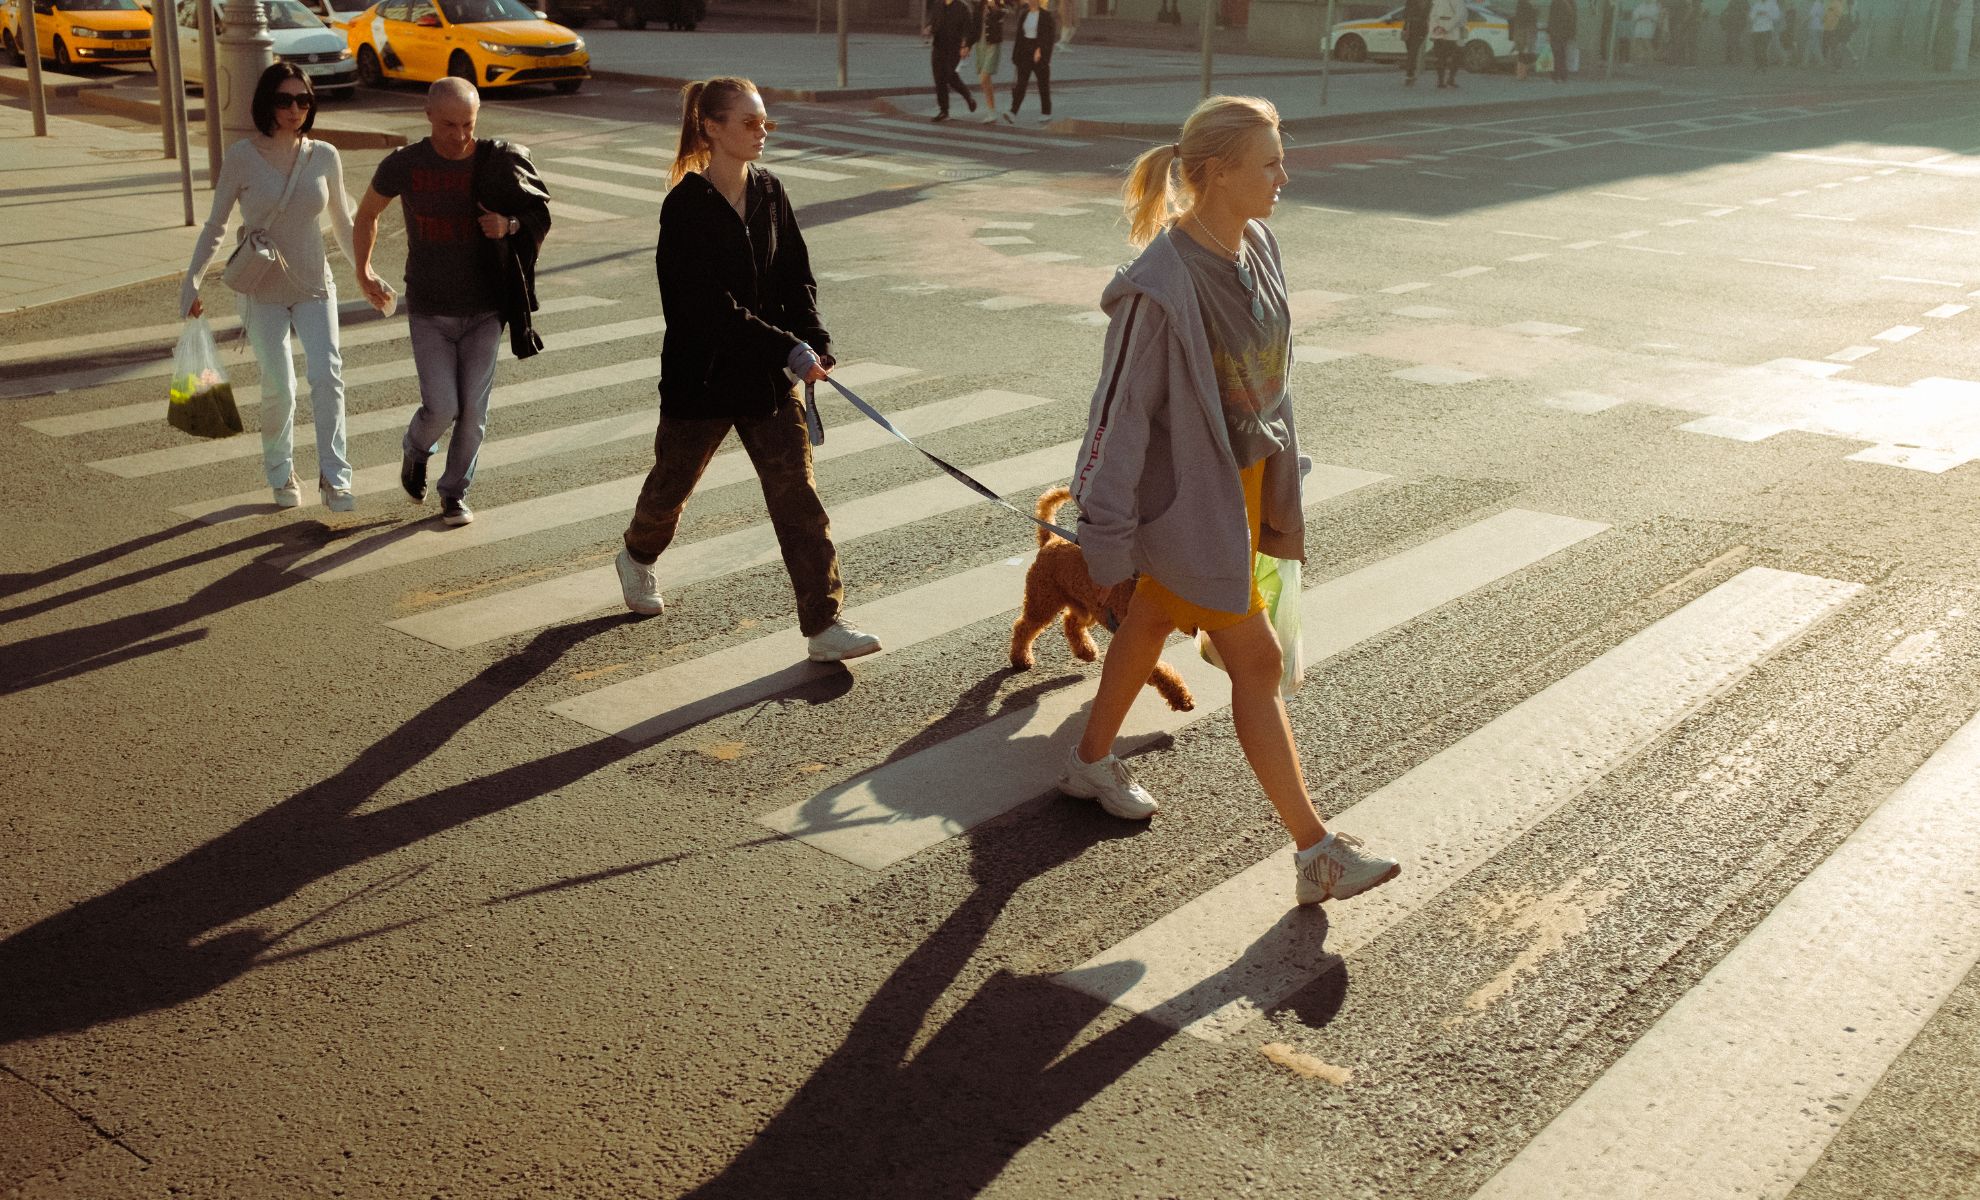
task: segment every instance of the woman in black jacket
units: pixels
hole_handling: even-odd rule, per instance
[[[757,87],[746,79],[720,77],[685,86],[680,141],[661,215],[656,264],[666,328],[663,341],[655,465],[645,481],[616,563],[626,605],[634,612],[653,616],[665,610],[653,565],[674,536],[683,507],[709,462],[733,428],[755,468],[797,598],[799,622],[812,661],[835,661],[876,652],[881,644],[840,620],[843,593],[827,516],[817,493],[805,417],[790,379],[822,380],[832,363],[804,241],[778,178],[755,164],[775,123],[768,120]]]
[[[1036,73],[1041,112],[1040,124],[1047,124],[1051,121],[1052,107],[1050,92],[1050,62],[1058,34],[1057,17],[1045,7],[1045,0],[1026,0],[1026,8],[1017,19],[1013,58],[1016,73],[1010,113],[1014,117],[1022,105],[1030,78]]]

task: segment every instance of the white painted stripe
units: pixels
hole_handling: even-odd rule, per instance
[[[1031,297],[1012,295],[1002,295],[988,298],[974,303],[975,306],[991,311],[1007,311],[1036,306],[1046,302]]]
[[[1858,219],[1854,216],[1847,216],[1811,213],[1794,213],[1790,215],[1796,219],[1808,219],[1841,222],[1854,222]]]
[[[202,465],[261,455],[260,438],[256,435],[185,444],[89,463],[91,467],[120,477],[133,478]],[[657,360],[636,360],[509,385],[499,385],[491,391],[490,408],[494,409],[637,381],[653,382],[657,375]],[[419,406],[406,405],[347,416],[346,437],[404,427]],[[316,443],[315,427],[297,422],[293,441],[298,448]],[[409,364],[393,377],[407,377],[413,374]],[[385,364],[376,369],[382,372],[400,364]],[[347,385],[357,372],[347,373]]]
[[[1321,212],[1336,215],[1355,215],[1352,210],[1348,210],[1312,205],[1305,205],[1304,207],[1311,211]]]
[[[888,173],[926,176],[926,169],[842,152],[830,153],[799,147],[770,147],[764,151],[764,157],[772,160],[773,169],[783,171],[782,163],[800,158],[837,167],[876,170]],[[779,139],[821,143],[828,146],[842,146],[861,151],[872,151],[873,147],[798,136],[779,131]],[[675,153],[674,149],[665,147],[627,146],[627,152],[664,157],[671,163]]]
[[[1469,278],[1492,271],[1494,267],[1474,265],[1445,273],[1448,278]]]
[[[1521,182],[1509,182],[1507,186],[1526,190],[1543,191],[1554,191],[1559,189],[1555,186]]]
[[[550,159],[552,163],[620,173],[663,181],[669,177],[670,170],[643,167],[580,156]],[[844,181],[854,177],[839,173],[802,167],[787,161],[778,161],[772,164],[773,173],[780,176],[811,179],[824,182]]]
[[[1354,352],[1329,349],[1318,346],[1295,346],[1294,353],[1294,362],[1305,364],[1319,364],[1343,359],[1354,356]]]
[[[1629,251],[1658,254],[1668,256],[1683,256],[1685,252],[1673,250],[1630,244],[1619,244],[1616,248]]]
[[[1505,325],[1501,327],[1507,331],[1530,336],[1549,337],[1559,337],[1572,335],[1583,331],[1581,327],[1576,327],[1534,320],[1529,320]]]
[[[1401,295],[1431,287],[1431,282],[1410,282],[1391,286],[1380,289],[1383,294]]]
[[[856,160],[845,160],[848,166],[852,163],[898,174],[926,175],[929,167],[890,162],[886,159],[869,157],[879,148],[870,144],[780,130],[777,135],[780,140],[844,151],[850,151],[862,156]],[[967,162],[963,155],[941,154],[901,147],[887,147],[887,153],[931,165]],[[820,155],[819,160],[841,165],[842,160]]]
[[[1294,910],[1291,844],[1059,978],[1076,989],[1209,1040],[1221,1040],[1286,998],[1337,961],[1395,927],[1855,594],[1861,585],[1753,567],[1620,644],[1342,812],[1328,823],[1403,863],[1402,875],[1379,890],[1310,915]],[[1524,1196],[1579,1194],[1538,1188]]]
[[[559,199],[553,199],[550,203],[553,220],[568,220],[583,223],[596,223],[619,220],[630,219],[630,215],[589,208]]]
[[[478,511],[471,527],[388,531],[372,539],[329,547],[286,561],[285,569],[322,582],[336,581],[501,542],[602,517],[630,515],[648,472],[643,471],[571,490]],[[923,436],[1050,402],[1040,397],[1001,392],[983,392],[923,406],[898,414],[896,422],[912,436]],[[880,427],[856,418],[852,424],[833,427],[825,443],[814,451],[814,461],[821,463],[896,444]],[[714,456],[697,487],[697,493],[756,478],[747,453],[739,449]],[[646,416],[646,433],[653,433],[655,417]]]
[[[1922,331],[1922,327],[1906,325],[1896,325],[1873,336],[1873,340],[1893,343],[1902,341]]]
[[[1738,211],[1737,207],[1722,207],[1705,212],[1705,216],[1714,218],[1726,216]]]
[[[1918,284],[1932,286],[1959,288],[1964,287],[1963,282],[1919,277],[1886,275],[1878,277],[1883,281]]]
[[[1017,260],[1032,261],[1040,263],[1052,263],[1078,260],[1080,255],[1063,252],[1046,250],[1012,256]]]
[[[1336,168],[1341,169],[1359,171],[1373,170],[1374,168],[1368,164],[1357,162],[1342,162],[1333,164]]]
[[[1676,218],[1669,220],[1660,222],[1660,226],[1669,228],[1685,226],[1690,224],[1697,223],[1695,219],[1689,218]]]
[[[1783,197],[1793,198],[1811,194],[1809,189],[1794,189],[1782,193]]]
[[[539,169],[539,175],[554,188],[566,188],[629,199],[656,206],[664,197],[664,189],[651,187],[643,188],[605,181],[595,180],[560,172],[552,172]]]
[[[982,224],[981,228],[993,230],[1028,231],[1035,227],[1035,222],[1007,221],[987,221]]]
[[[897,142],[912,145],[930,145],[952,150],[965,150],[1008,156],[1021,156],[1036,153],[1034,148],[974,142],[963,145],[955,138],[925,134],[913,134],[873,128],[868,125],[854,125],[827,123],[806,126],[829,132],[876,138],[891,143]]]
[[[1431,226],[1447,226],[1451,223],[1447,221],[1407,217],[1393,216],[1389,219],[1400,222]]]
[[[1647,197],[1600,191],[1590,193],[1595,196],[1630,201],[1646,201]]]
[[[1948,303],[1936,307],[1923,314],[1927,317],[1938,319],[1949,319],[1959,315],[1969,310],[1970,306]]]
[[[1097,683],[1053,691],[1034,707],[1010,714],[759,819],[762,824],[868,869],[879,870],[1050,790],[1078,730],[1074,718]],[[1302,606],[1303,640],[1311,662],[1321,661],[1600,532],[1607,526],[1544,514],[1514,511],[1496,516],[1307,591]],[[1208,716],[1228,703],[1228,678],[1202,660],[1191,642],[1172,643],[1165,655],[1195,694],[1196,709],[1182,714],[1156,703],[1138,703],[1131,711],[1118,744],[1124,750]],[[956,789],[955,779],[971,779],[977,786]]]
[[[1545,258],[1550,256],[1549,252],[1537,252],[1508,257],[1507,262],[1530,262]]]
[[[1016,245],[1029,245],[1034,243],[1032,238],[1019,234],[979,236],[975,240],[982,246]]]
[[[1060,148],[1086,148],[1092,143],[1054,136],[1030,136],[988,128],[974,129],[964,125],[949,124],[944,132],[967,141],[985,141],[1014,145],[1034,150],[1042,145]],[[867,118],[862,124],[866,126],[882,126],[925,133],[929,128],[927,121],[919,123],[892,118]]]
[[[1565,248],[1572,250],[1584,250],[1605,244],[1601,239],[1593,239],[1591,240],[1584,240],[1566,244]]]
[[[1980,803],[1980,716],[1958,730],[1850,836],[1582,1094],[1476,1194],[1477,1200],[1571,1195],[1583,1200],[1662,1195],[1700,1198],[1786,1197],[1820,1157],[1836,1133],[1980,958],[1980,827],[1971,816]]]
[[[655,672],[639,676],[552,706],[549,711],[629,741],[646,741],[747,704],[769,698],[815,676],[841,668],[791,660],[802,652],[799,639],[787,632],[761,638]],[[881,639],[886,652],[895,652],[1017,608],[1022,600],[1023,574],[1032,559],[1029,554],[978,567],[847,611],[847,621]],[[1390,478],[1381,474],[1322,464],[1316,465],[1304,480],[1303,497],[1308,506]],[[1056,636],[1056,621],[1040,638]]]
[[[1889,444],[1879,444],[1846,456],[1847,461],[1863,462],[1940,474],[1973,460],[1974,454],[1962,451]]]
[[[172,322],[92,334],[72,335],[0,347],[0,364],[86,353],[100,353],[107,350],[156,341],[175,341],[183,328],[184,322]],[[208,317],[209,323],[217,336],[239,329],[240,324],[238,317]],[[369,309],[364,301],[349,301],[339,307],[344,313],[355,313]]]
[[[1785,431],[1786,426],[1757,423],[1739,418],[1726,416],[1709,416],[1678,425],[1678,430],[1737,441],[1754,442],[1764,440]]]
[[[1980,236],[1980,230],[1934,226],[1917,224],[1911,224],[1906,227],[1916,230],[1951,234],[1963,236]]]
[[[1462,174],[1424,169],[1418,169],[1417,174],[1455,180],[1464,180],[1469,177]]]
[[[1391,378],[1434,386],[1446,386],[1474,382],[1487,377],[1483,374],[1438,365],[1421,365],[1416,367],[1401,369],[1389,373]]]
[[[1793,263],[1770,260],[1762,260],[1746,258],[1742,258],[1737,261],[1757,265],[1763,265],[1807,271],[1812,271],[1816,268],[1811,265]]]
[[[1853,345],[1825,357],[1831,360],[1846,363],[1852,363],[1877,352],[1880,347]]]
[[[622,605],[615,567],[607,565],[387,623],[389,627],[447,648],[458,649]],[[944,475],[874,494],[835,507],[832,514],[834,540],[840,543],[981,503],[981,498]],[[779,553],[774,533],[766,523],[700,542],[670,548],[660,569],[664,585],[671,588],[778,560]],[[972,474],[996,492],[1009,493],[1065,481],[1079,443],[1069,442],[970,469]]]
[[[107,385],[145,378],[169,378],[173,367],[169,353],[164,357],[122,366],[92,369],[16,381],[23,390],[14,393],[12,384],[0,388],[0,396],[26,395]],[[53,436],[66,436],[156,421],[160,408],[154,400],[23,422],[26,428]],[[346,348],[384,343],[408,337],[408,324],[402,319],[367,322],[340,331],[340,346]],[[538,317],[611,305],[613,301],[587,295],[543,300],[537,313]],[[236,389],[236,404],[245,404],[249,395],[258,398],[258,390]],[[303,354],[299,341],[292,349],[292,357],[300,359]]]
[[[1610,235],[1611,238],[1618,241],[1624,241],[1647,236],[1649,230],[1638,230],[1631,230]]]

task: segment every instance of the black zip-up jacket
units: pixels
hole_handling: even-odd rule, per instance
[[[665,321],[659,389],[663,414],[678,419],[751,419],[770,415],[790,396],[793,386],[783,372],[791,350],[802,341],[823,358],[829,351],[829,335],[821,324],[807,249],[782,184],[766,170],[749,167],[742,220],[714,185],[699,173],[690,172],[665,196],[655,259]]]
[[[1033,50],[1042,50],[1042,62],[1049,64],[1058,38],[1058,23],[1056,15],[1049,9],[1038,9],[1037,34],[1036,38],[1026,38],[1023,33],[1024,23],[1031,11],[1026,7],[1019,7],[1012,19],[1014,34],[1014,64],[1021,57],[1028,61]]]
[[[1573,0],[1551,0],[1547,29],[1550,39],[1563,45],[1573,41],[1577,32],[1578,12]]]
[[[932,10],[930,22],[933,47],[948,52],[951,57],[959,54],[962,49],[975,44],[978,19],[968,0],[937,1]]]
[[[984,0],[979,8],[980,26],[979,44],[988,45],[1001,45],[1004,35],[1004,24],[1007,11],[1001,0]]]
[[[519,219],[519,232],[497,239],[483,239],[491,244],[501,317],[510,330],[512,352],[518,360],[540,352],[544,344],[533,328],[531,314],[538,307],[534,289],[534,273],[540,247],[551,226],[548,191],[524,147],[498,139],[479,140],[473,180],[474,200],[489,211]]]

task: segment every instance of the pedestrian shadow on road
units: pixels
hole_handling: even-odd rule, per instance
[[[17,596],[61,581],[179,537],[212,527],[204,522],[189,519],[176,525],[80,556],[38,571],[0,574],[0,599]],[[169,566],[134,571],[120,577],[58,596],[0,611],[0,624],[15,621],[152,577],[162,572],[234,552],[241,548],[237,545],[188,556]]]
[[[164,1008],[205,995],[260,965],[283,934],[234,926],[321,879],[442,832],[556,791],[634,753],[640,748],[610,736],[458,783],[376,811],[358,811],[383,789],[586,640],[624,624],[617,615],[546,629],[520,650],[495,662],[375,743],[337,774],[290,797],[162,867],[0,940],[0,1044],[78,1030]]]

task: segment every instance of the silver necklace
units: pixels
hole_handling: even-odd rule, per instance
[[[1233,258],[1239,283],[1249,293],[1251,300],[1251,310],[1254,320],[1264,321],[1265,315],[1264,308],[1256,279],[1246,262],[1243,254],[1225,245],[1207,225],[1198,214],[1192,213],[1192,217],[1197,225],[1223,253]]]

